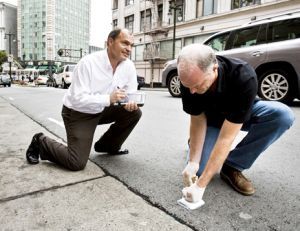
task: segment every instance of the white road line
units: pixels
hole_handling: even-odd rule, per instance
[[[8,96],[9,100],[14,101],[14,98],[10,97],[9,98]]]
[[[64,123],[60,121],[58,121],[52,118],[48,118],[48,120],[55,123],[61,127],[65,128],[64,127]]]

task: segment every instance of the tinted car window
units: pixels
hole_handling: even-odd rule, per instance
[[[255,27],[244,28],[236,31],[234,36],[233,39],[233,44],[232,48],[236,48],[247,47],[251,46],[256,45],[258,39],[259,31],[260,26],[253,26]]]
[[[297,19],[292,19],[275,22],[270,23],[269,25],[268,36],[268,40],[271,42],[275,42],[293,39],[298,38],[300,38],[300,18],[295,18]]]
[[[229,35],[229,31],[228,33],[225,33],[217,36],[213,38],[207,42],[205,44],[211,47],[216,51],[221,51],[225,50]]]
[[[72,72],[74,71],[75,65],[71,65],[73,66],[69,66],[69,71]]]

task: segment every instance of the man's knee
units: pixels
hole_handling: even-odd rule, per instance
[[[70,161],[70,162],[67,167],[72,171],[79,171],[84,169],[86,165],[88,160],[77,159],[75,160]]]
[[[140,109],[136,109],[138,110],[134,111],[134,115],[137,120],[139,120],[140,119],[142,115],[142,111]]]
[[[289,129],[292,125],[295,119],[294,113],[293,112],[287,105],[283,104],[279,104],[279,105],[275,111],[277,124],[282,127],[286,129]]]

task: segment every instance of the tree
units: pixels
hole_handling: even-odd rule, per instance
[[[2,51],[4,50],[0,51],[0,65],[1,67],[3,63],[7,61],[7,56],[6,51]]]

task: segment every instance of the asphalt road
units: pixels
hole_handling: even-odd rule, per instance
[[[295,102],[292,108],[296,116],[296,120],[292,128],[279,140],[258,158],[252,168],[244,173],[253,181],[256,188],[256,194],[248,198],[235,192],[216,175],[206,190],[204,196],[205,205],[196,211],[190,212],[178,206],[176,202],[181,196],[182,183],[181,172],[185,166],[186,152],[186,143],[188,135],[188,125],[189,117],[182,111],[181,100],[170,96],[166,90],[146,90],[146,104],[142,109],[143,115],[141,120],[124,145],[124,148],[130,149],[130,154],[125,156],[114,156],[100,155],[92,151],[90,159],[98,165],[108,174],[118,179],[133,191],[155,206],[196,230],[300,230],[300,182],[299,161],[300,144],[299,140],[300,134],[300,101]],[[57,136],[65,139],[65,134],[60,114],[62,103],[62,97],[65,90],[52,88],[40,87],[33,88],[27,87],[13,87],[11,88],[0,88],[0,95],[28,116]],[[108,126],[102,126],[97,128],[94,142],[98,139]]]

